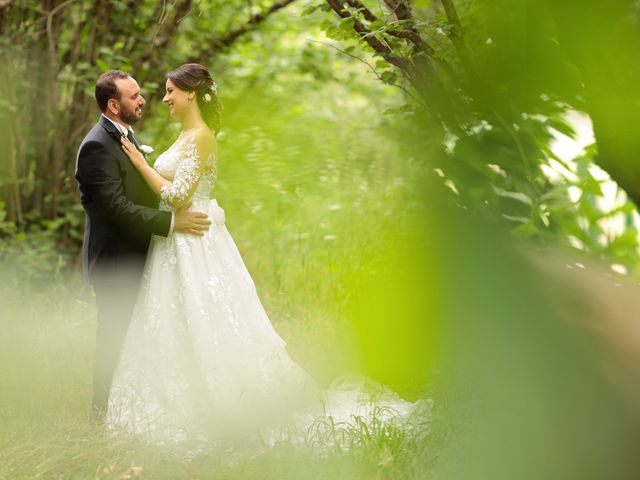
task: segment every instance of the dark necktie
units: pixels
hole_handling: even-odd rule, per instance
[[[135,145],[136,149],[138,149],[140,152],[140,146],[141,146],[137,139],[132,130],[128,130],[127,138]]]

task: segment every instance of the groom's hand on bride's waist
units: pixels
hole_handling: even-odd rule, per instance
[[[175,211],[174,224],[174,232],[188,233],[201,236],[208,230],[212,222],[211,222],[206,214],[198,212],[191,212],[186,210],[191,206],[191,202],[190,202],[179,209]]]

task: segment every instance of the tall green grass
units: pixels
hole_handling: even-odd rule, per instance
[[[328,92],[311,92],[296,104],[287,104],[284,98],[264,98],[248,93],[228,101],[226,126],[220,140],[219,180],[212,194],[226,211],[227,225],[256,284],[259,295],[277,331],[287,341],[290,354],[325,385],[339,373],[365,369],[347,312],[352,291],[347,279],[366,275],[377,257],[388,248],[394,225],[412,215],[411,162],[384,130],[378,105],[354,97],[323,112],[310,107],[324,98]],[[150,447],[136,441],[109,439],[101,430],[88,424],[95,325],[95,308],[92,290],[82,284],[75,258],[64,258],[46,245],[47,238],[33,237],[17,246],[3,259],[0,320],[0,479],[33,478],[165,479],[186,478],[418,478],[423,472],[426,428],[407,432],[375,420],[369,424],[355,419],[355,424],[317,423],[308,435],[326,454],[318,455],[318,448],[282,444],[252,459],[205,456],[187,460],[172,450]],[[154,142],[154,131],[160,131],[161,120],[150,121],[142,135],[161,152],[163,141]],[[415,398],[423,393],[418,383],[413,392]],[[327,447],[337,441],[348,449]]]

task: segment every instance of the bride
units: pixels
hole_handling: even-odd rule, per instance
[[[186,64],[167,74],[165,102],[172,117],[181,122],[182,130],[175,142],[156,159],[153,169],[129,140],[122,138],[122,148],[159,199],[161,210],[173,210],[184,207],[205,213],[214,221],[207,232],[174,233],[166,237],[153,236],[145,268],[142,285],[112,384],[106,420],[109,430],[140,436],[151,442],[165,445],[193,442],[222,444],[236,438],[269,447],[281,439],[296,442],[308,438],[309,428],[320,419],[330,418],[335,422],[377,416],[388,422],[403,422],[420,402],[408,403],[384,387],[368,382],[369,387],[384,395],[374,402],[364,382],[349,386],[335,384],[324,390],[287,353],[284,340],[276,333],[260,302],[254,284],[226,227],[224,211],[210,195],[216,179],[218,152],[215,133],[219,130],[220,107],[216,85],[206,68],[198,64]]]

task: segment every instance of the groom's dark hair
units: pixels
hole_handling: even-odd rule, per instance
[[[113,98],[114,99],[119,100],[121,95],[119,90],[115,82],[116,79],[122,79],[130,77],[128,73],[118,70],[111,70],[102,74],[97,81],[95,89],[95,97],[101,111],[105,112],[107,108],[108,100]]]

